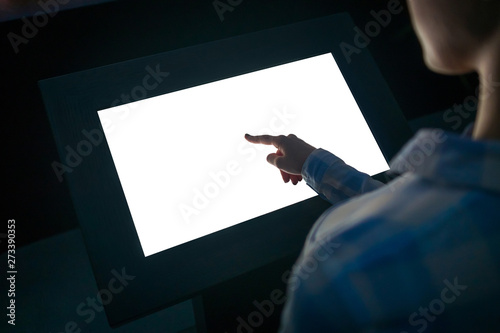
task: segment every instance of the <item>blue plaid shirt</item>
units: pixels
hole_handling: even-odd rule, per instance
[[[346,165],[342,160],[322,149],[315,150],[306,161],[301,174],[307,184],[334,205],[321,216],[310,231],[303,250],[288,279],[287,303],[283,312],[281,332],[368,332],[500,332],[500,141],[476,141],[440,130],[425,129],[419,131],[390,164],[391,171],[402,175],[385,185]]]

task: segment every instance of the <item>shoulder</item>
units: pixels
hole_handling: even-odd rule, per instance
[[[398,323],[400,330],[409,325],[426,325],[430,322],[418,309],[436,299],[434,315],[442,310],[440,306],[446,306],[450,317],[459,316],[453,309],[475,308],[491,306],[491,301],[486,300],[484,290],[496,290],[500,297],[500,289],[493,281],[500,281],[500,246],[500,227],[496,208],[500,202],[498,197],[484,192],[451,189],[414,176],[399,179],[399,184],[392,184],[362,197],[350,201],[325,213],[311,231],[303,251],[294,268],[290,288],[302,301],[308,299],[347,318],[354,316],[356,321]],[[445,302],[453,298],[453,306]],[[450,293],[454,285],[455,294]],[[344,322],[337,318],[337,323]]]

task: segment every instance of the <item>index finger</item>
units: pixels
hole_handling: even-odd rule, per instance
[[[269,145],[273,145],[277,148],[279,148],[279,144],[280,138],[279,136],[265,135],[254,136],[247,134],[245,134],[245,139],[251,143]]]

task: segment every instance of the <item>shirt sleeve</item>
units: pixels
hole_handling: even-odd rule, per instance
[[[333,204],[382,187],[385,184],[372,178],[368,174],[361,172],[346,164],[343,160],[331,153],[323,149],[319,148],[312,152],[304,163],[302,170],[302,176],[308,185],[324,199]]]

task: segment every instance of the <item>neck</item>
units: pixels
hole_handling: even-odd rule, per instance
[[[500,140],[500,64],[499,60],[500,52],[500,45],[497,45],[496,52],[488,53],[495,56],[491,56],[480,64],[478,71],[480,78],[480,95],[477,115],[472,137],[477,140]]]

